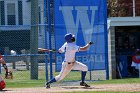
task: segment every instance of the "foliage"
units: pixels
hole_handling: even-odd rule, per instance
[[[132,0],[131,1],[129,0],[109,0],[107,1],[108,13],[108,17],[121,17],[128,16],[132,16]]]

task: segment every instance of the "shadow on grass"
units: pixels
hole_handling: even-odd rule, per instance
[[[87,87],[77,86],[64,86],[60,88],[69,89],[102,89],[100,88],[96,88],[92,86],[91,87]]]

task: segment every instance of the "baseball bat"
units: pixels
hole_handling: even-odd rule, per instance
[[[49,50],[51,49],[39,48],[38,47],[38,51],[41,52],[56,52],[56,50],[55,49]]]

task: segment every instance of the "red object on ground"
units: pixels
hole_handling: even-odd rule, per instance
[[[3,79],[0,83],[0,90],[4,89],[6,86],[5,81]]]

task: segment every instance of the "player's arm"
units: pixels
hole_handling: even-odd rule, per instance
[[[5,61],[0,54],[0,62],[4,68],[6,72],[5,76],[6,75],[7,77],[8,73],[8,68]]]
[[[86,51],[90,46],[91,44],[92,46],[93,42],[89,42],[89,43],[82,47],[81,46],[79,50],[82,51]]]
[[[66,47],[67,43],[63,43],[65,44],[60,48],[58,50],[59,55],[60,54],[65,52],[66,51]]]

